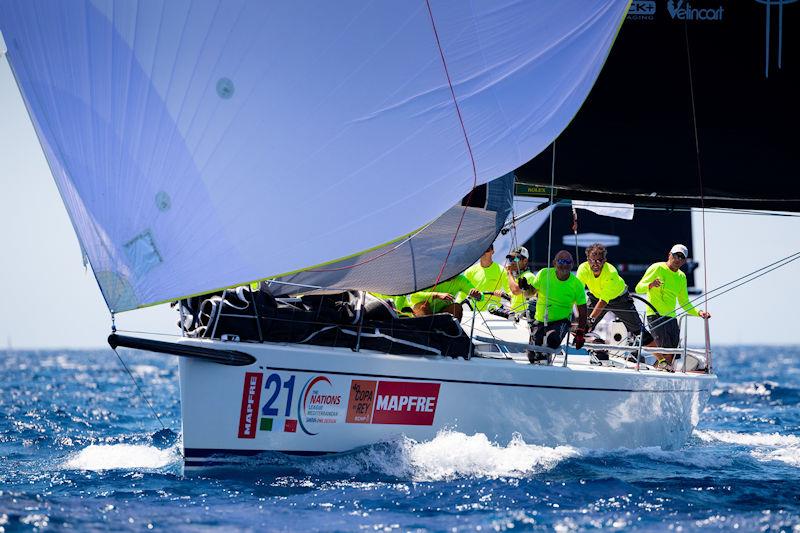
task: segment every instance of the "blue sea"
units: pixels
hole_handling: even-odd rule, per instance
[[[0,531],[53,530],[218,530],[431,531],[480,530],[695,530],[800,531],[800,347],[718,347],[715,358],[720,380],[697,430],[684,448],[673,452],[654,448],[606,451],[564,447],[548,448],[518,440],[501,447],[480,434],[443,433],[427,443],[404,440],[384,443],[336,457],[295,459],[272,458],[269,473],[252,464],[213,475],[183,475],[180,454],[180,407],[177,363],[170,357],[132,351],[120,352],[163,422],[164,430],[111,351],[12,351],[0,356]]]

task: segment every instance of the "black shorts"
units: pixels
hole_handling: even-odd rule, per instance
[[[658,346],[666,348],[677,348],[680,342],[680,330],[678,322],[676,318],[659,315],[647,315],[648,324]]]
[[[545,338],[547,338],[547,346],[551,348],[558,348],[569,330],[572,322],[568,319],[549,322],[546,327],[543,322],[535,321],[531,322],[531,328],[530,343],[540,346],[544,346]]]
[[[626,289],[623,294],[609,301],[601,313],[597,318],[598,322],[608,311],[613,312],[616,317],[622,322],[628,332],[634,335],[642,334],[642,345],[650,344],[653,340],[653,336],[644,326],[636,308],[633,299]],[[589,292],[588,297],[590,310],[595,307],[599,299]]]

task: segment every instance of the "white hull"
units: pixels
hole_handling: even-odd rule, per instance
[[[257,362],[246,367],[226,366],[182,357],[180,364],[184,448],[187,468],[218,465],[231,456],[277,451],[304,455],[345,451],[404,435],[415,440],[428,440],[445,428],[469,434],[481,433],[500,443],[506,443],[517,433],[528,443],[597,448],[656,446],[673,449],[684,443],[696,425],[717,377],[712,375],[601,367],[589,364],[586,356],[570,355],[568,367],[530,365],[525,358],[510,359],[422,357],[398,356],[346,349],[301,345],[242,343],[181,339],[182,343],[243,351],[256,357]]]

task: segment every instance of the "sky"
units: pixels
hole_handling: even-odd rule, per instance
[[[44,349],[61,348],[95,348],[104,346],[111,327],[111,319],[90,269],[83,266],[78,243],[5,58],[0,56],[0,237],[0,295],[0,347]],[[702,253],[703,229],[700,212],[694,212],[694,249],[689,253],[702,264],[695,279],[702,286],[704,268],[708,268],[708,288],[714,288],[794,252],[800,251],[800,217],[780,217],[723,213],[705,213],[706,254]],[[800,260],[709,302],[711,341],[720,344],[799,344],[800,337],[794,316],[797,280],[800,276]],[[177,314],[164,305],[117,315],[117,327],[121,330],[160,333],[177,333]],[[690,343],[698,345],[703,343],[702,322],[695,318],[689,325]],[[653,261],[661,261],[666,257],[653,257]]]

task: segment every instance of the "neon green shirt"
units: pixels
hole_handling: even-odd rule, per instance
[[[434,292],[443,292],[453,295],[456,303],[460,303],[469,296],[469,291],[475,288],[466,276],[460,274],[448,280],[444,281],[429,289],[410,294],[408,297],[409,302],[412,307],[422,302],[429,301],[433,313],[437,313],[442,309],[450,305],[452,303],[432,297]]]
[[[653,264],[649,267],[635,289],[637,293],[647,294],[647,299],[658,311],[659,315],[675,317],[676,300],[689,315],[699,316],[697,311],[689,301],[686,276],[681,270],[674,272],[668,267],[666,261]],[[663,284],[659,287],[649,288],[649,284],[656,279],[660,279]],[[647,316],[656,314],[648,305]]]
[[[555,268],[546,268],[539,271],[535,279],[531,284],[538,292],[535,316],[536,321],[545,322],[545,310],[547,306],[547,321],[551,322],[568,318],[571,316],[573,305],[586,304],[587,300],[582,282],[571,273],[568,279],[563,281],[557,278]]]
[[[522,314],[527,310],[528,304],[528,300],[523,290],[523,292],[519,294],[511,294],[511,300],[510,304],[511,310],[518,314]],[[534,274],[527,270],[520,273],[517,279],[518,280],[524,277],[528,280],[529,284],[532,284],[535,278]],[[509,287],[509,293],[510,291],[510,285]]]
[[[480,263],[476,263],[465,271],[464,274],[474,286],[478,290],[482,292],[491,292],[503,289],[506,293],[510,293],[506,271],[497,262],[493,262],[489,267],[483,268]],[[476,303],[477,310],[483,311],[491,305],[499,308],[502,304],[501,298],[494,296],[484,295],[483,299]]]
[[[616,268],[607,262],[604,264],[599,276],[595,277],[588,262],[583,262],[577,269],[576,277],[584,284],[595,297],[606,302],[610,301],[624,293],[627,288],[625,282],[618,273]]]
[[[370,292],[371,295],[382,300],[386,300],[390,301],[393,305],[395,309],[398,314],[409,314],[402,309],[412,308],[407,295],[398,295],[396,296],[380,294],[381,293],[374,293]]]

